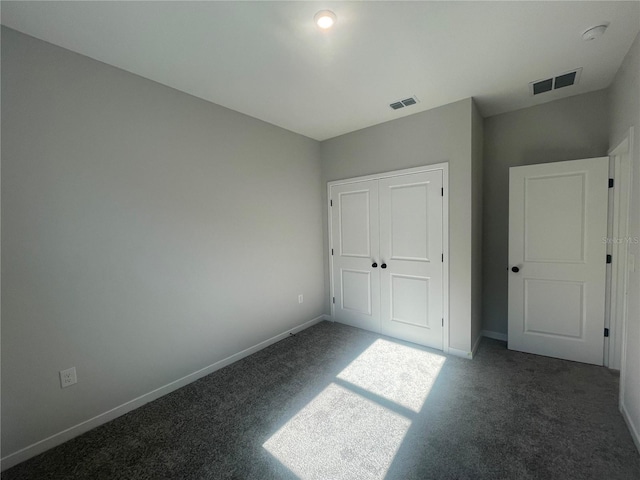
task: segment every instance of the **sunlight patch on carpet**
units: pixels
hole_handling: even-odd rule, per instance
[[[445,361],[445,356],[411,347],[383,339],[378,339],[339,374],[337,378],[344,380],[404,407],[416,412],[420,411],[429,392]]]
[[[384,479],[411,425],[412,419],[421,409],[446,359],[444,356],[390,341],[379,339],[336,376],[335,382],[330,384],[263,444],[264,448],[302,480],[327,479]]]
[[[331,384],[269,439],[263,446],[275,457],[295,474],[303,480],[322,479],[383,479],[410,425],[410,420],[336,384]]]

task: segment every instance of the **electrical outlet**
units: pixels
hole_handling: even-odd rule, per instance
[[[67,387],[77,383],[76,367],[72,367],[65,370],[60,371],[60,378],[61,388]]]
[[[303,294],[299,294],[298,297],[298,302],[299,304],[303,303]]]

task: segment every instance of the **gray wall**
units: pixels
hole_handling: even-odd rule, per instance
[[[610,138],[611,148],[615,148],[622,140],[633,126],[633,140],[632,165],[633,173],[629,230],[629,237],[640,239],[640,34],[635,40],[615,78],[610,90],[611,119]],[[628,245],[629,253],[635,255],[635,272],[629,273],[626,337],[626,350],[621,380],[624,385],[622,402],[629,422],[636,431],[636,441],[640,442],[637,435],[640,434],[640,249],[638,243],[630,242]]]
[[[483,218],[483,162],[484,122],[474,101],[472,108],[472,223],[472,262],[471,337],[472,348],[480,338],[482,329],[482,240]]]
[[[467,99],[455,103],[364,129],[322,142],[321,147],[323,190],[323,212],[325,252],[325,285],[329,292],[329,259],[326,253],[328,249],[326,182],[336,180],[449,161],[450,241],[450,347],[467,352],[471,350],[472,232],[472,170],[471,166],[472,148],[472,99]],[[326,312],[330,313],[330,303],[325,304]]]
[[[2,28],[2,452],[4,456],[323,314],[324,301],[319,143],[16,32]],[[79,384],[61,390],[58,371],[76,365]],[[304,304],[298,305],[297,294],[304,293]]]
[[[483,328],[488,331],[507,334],[508,223],[508,167],[602,156],[607,155],[609,142],[608,98],[605,89],[487,118],[484,121],[484,173],[483,218]]]

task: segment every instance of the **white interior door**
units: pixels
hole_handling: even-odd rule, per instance
[[[334,319],[353,326],[379,332],[380,327],[379,276],[379,239],[378,184],[376,180],[331,186],[331,213],[332,243]]]
[[[515,350],[599,365],[603,364],[606,264],[606,249],[609,158],[601,157],[588,159],[510,168],[509,217],[508,348]]]
[[[381,332],[386,335],[439,349],[443,346],[443,221],[442,170],[379,179],[380,230]]]

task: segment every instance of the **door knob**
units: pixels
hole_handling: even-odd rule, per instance
[[[520,269],[518,268],[520,267],[515,266],[511,268],[511,271],[514,273],[518,273]]]
[[[378,266],[377,263],[374,262],[372,265],[373,268],[376,268]]]
[[[381,269],[382,267],[383,269],[387,268],[387,264],[386,263],[382,263],[381,265]]]

